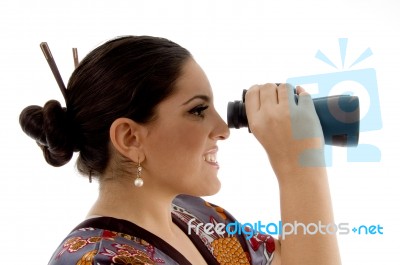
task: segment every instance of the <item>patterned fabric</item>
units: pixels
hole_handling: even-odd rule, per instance
[[[51,258],[49,265],[126,265],[191,264],[185,257],[165,241],[148,231],[128,221],[107,217],[99,217],[86,220],[73,230],[61,244]],[[209,203],[200,198],[184,195],[180,195],[174,200],[171,211],[173,222],[187,234],[208,264],[236,265],[243,264],[269,265],[272,261],[275,248],[274,240],[271,236],[254,232],[253,236],[248,239],[243,235],[231,235],[221,226],[237,221],[226,211],[220,207]]]

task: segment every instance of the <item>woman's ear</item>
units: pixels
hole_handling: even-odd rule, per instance
[[[115,149],[124,156],[131,159],[132,161],[136,161],[141,153],[140,148],[141,150],[141,142],[143,134],[143,126],[137,123],[130,119],[126,118],[117,118],[112,124],[110,128],[110,139]]]

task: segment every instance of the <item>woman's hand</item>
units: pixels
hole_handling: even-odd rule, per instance
[[[324,143],[322,129],[312,100],[309,94],[301,87],[297,87],[298,99],[297,105],[294,96],[294,90],[292,86],[288,84],[280,84],[279,86],[270,83],[262,85],[256,85],[250,88],[246,94],[245,103],[249,126],[255,136],[267,152],[272,166],[280,181],[288,173],[302,168],[311,167],[324,167],[324,156],[323,149]]]
[[[326,226],[334,223],[333,213],[327,176],[324,164],[324,154],[323,149],[324,143],[322,129],[311,98],[302,88],[298,87],[297,92],[299,96],[297,105],[294,98],[294,89],[288,84],[266,84],[253,86],[246,94],[245,103],[249,127],[255,136],[267,152],[272,166],[278,179],[280,192],[281,218],[283,225],[301,223],[308,227],[308,224],[322,224]],[[273,264],[298,265],[340,265],[340,256],[337,244],[336,234],[322,232],[317,234],[289,233],[282,231],[286,236],[279,240],[275,251]]]

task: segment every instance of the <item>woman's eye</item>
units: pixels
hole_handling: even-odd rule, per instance
[[[198,106],[190,110],[189,113],[195,115],[195,116],[204,117],[204,112],[207,108],[208,110],[208,106],[206,106],[200,105],[202,106]]]

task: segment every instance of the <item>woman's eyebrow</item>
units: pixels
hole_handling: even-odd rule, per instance
[[[207,102],[210,102],[210,97],[205,95],[197,95],[193,97],[188,100],[181,105],[186,105],[192,101],[196,99],[201,99]]]

